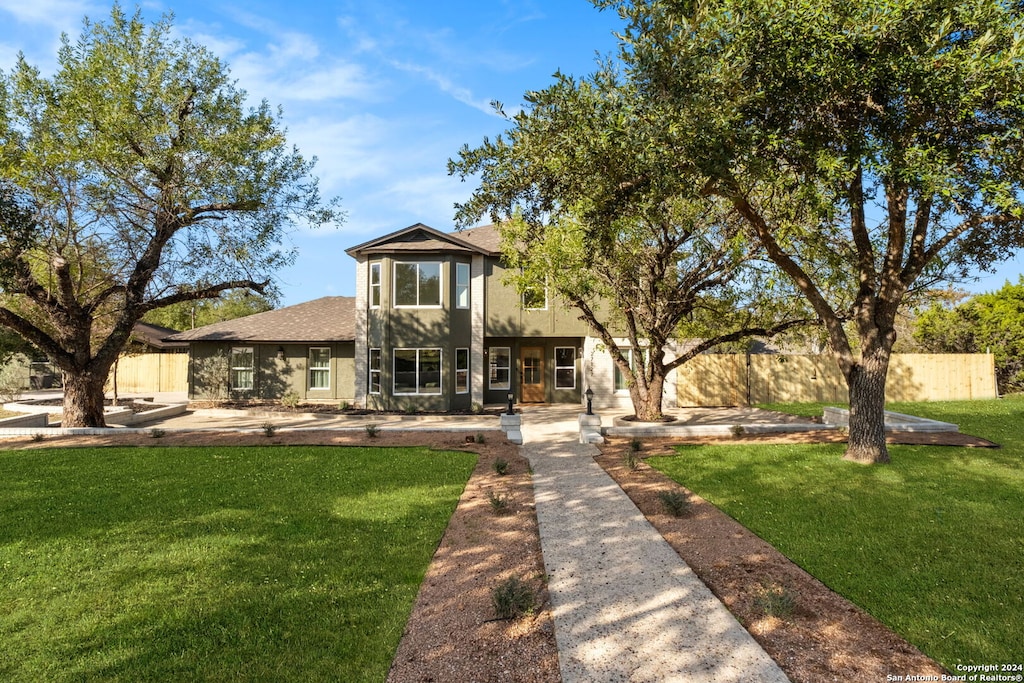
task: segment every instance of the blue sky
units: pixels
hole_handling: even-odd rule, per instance
[[[339,229],[297,230],[292,239],[300,251],[296,264],[278,275],[285,306],[326,295],[354,295],[354,263],[343,250],[377,236],[420,222],[445,231],[453,229],[453,203],[465,200],[474,187],[447,175],[446,162],[465,144],[474,145],[505,130],[508,123],[493,113],[489,103],[498,99],[511,111],[522,102],[524,91],[547,87],[555,70],[580,76],[594,70],[596,56],[614,51],[620,20],[613,12],[596,10],[587,0],[443,0],[436,2],[386,0],[318,2],[302,1],[209,2],[147,1],[141,5],[148,19],[173,10],[177,30],[217,53],[255,102],[262,99],[283,107],[289,138],[307,156],[316,156],[323,195],[339,197],[349,217]],[[0,68],[11,69],[19,50],[46,74],[53,74],[61,31],[77,37],[84,15],[101,21],[109,15],[110,3],[85,0],[0,0]],[[974,291],[992,291],[1024,271],[1024,259],[1019,258],[969,288]],[[121,3],[130,12],[134,3]]]

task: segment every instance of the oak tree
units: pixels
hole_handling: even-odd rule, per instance
[[[795,313],[794,297],[781,297],[769,263],[756,258],[751,241],[744,238],[740,217],[726,201],[700,196],[699,187],[684,187],[662,163],[656,140],[661,131],[648,127],[632,93],[609,67],[592,78],[579,80],[559,74],[551,87],[526,94],[528,107],[511,118],[508,132],[475,148],[463,147],[458,160],[450,161],[450,171],[480,183],[470,199],[458,206],[457,223],[468,226],[487,213],[501,227],[503,256],[514,283],[522,290],[545,287],[578,312],[607,350],[626,383],[638,419],[660,420],[667,375],[702,352],[750,336],[770,336],[808,321]],[[665,352],[677,341],[672,358]],[[639,176],[651,182],[636,183]]]
[[[853,2],[799,0],[597,1],[598,5],[616,7],[630,23],[623,35],[621,58],[650,120],[658,122],[665,161],[685,184],[701,183],[705,194],[731,203],[772,260],[790,278],[828,330],[830,345],[849,387],[851,414],[847,459],[863,462],[888,462],[884,431],[885,384],[898,310],[911,292],[942,277],[971,275],[1006,257],[1024,244],[1024,13],[1019,4],[990,0],[968,2],[900,0]],[[798,221],[789,212],[796,207],[802,215]]]
[[[203,46],[172,36],[172,18],[168,15],[148,26],[139,12],[129,18],[116,4],[106,22],[86,21],[78,39],[63,36],[55,75],[46,78],[20,55],[15,67],[0,78],[0,187],[4,209],[0,219],[0,321],[46,354],[65,376],[64,421],[65,426],[103,426],[103,385],[135,322],[153,310],[181,302],[203,300],[232,289],[267,290],[273,272],[294,259],[293,249],[286,245],[287,231],[298,222],[320,225],[341,219],[334,202],[321,202],[312,163],[287,143],[280,113],[265,102],[253,106],[231,78],[227,67]]]

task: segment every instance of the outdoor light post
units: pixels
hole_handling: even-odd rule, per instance
[[[588,387],[584,394],[586,399],[586,415],[593,415],[592,404],[594,393],[592,388]]]
[[[514,414],[514,393],[510,391],[507,395],[508,405],[507,414],[512,415]]]

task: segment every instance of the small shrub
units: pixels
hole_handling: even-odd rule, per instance
[[[631,470],[635,471],[639,466],[640,460],[637,456],[636,451],[632,450],[628,450],[623,457],[623,461],[626,466]]]
[[[166,434],[165,430],[158,428],[154,428],[150,430],[150,434],[151,438],[159,439],[165,436]]]
[[[493,467],[496,473],[503,476],[507,473],[509,464],[505,459],[499,458],[494,461]]]
[[[350,409],[350,403],[347,401],[341,401],[339,404],[339,410],[344,411],[346,411]]]
[[[404,413],[407,415],[415,415],[418,411],[415,405],[411,403],[407,403],[404,407]]]
[[[791,616],[795,608],[795,598],[786,588],[778,584],[767,586],[761,585],[754,598],[754,603],[758,610],[769,616],[784,618]]]
[[[477,432],[474,438],[475,443],[482,444],[486,443],[486,436],[481,432]]]
[[[735,437],[739,437],[743,435],[746,431],[743,425],[731,425],[730,430],[731,434]]]
[[[266,437],[273,437],[277,431],[277,427],[273,424],[269,422],[264,422],[261,427]]]
[[[296,392],[288,391],[280,399],[282,406],[283,406],[292,410],[296,410],[300,402],[300,397]]]
[[[677,490],[659,491],[659,499],[668,513],[676,517],[681,517],[687,514],[690,510],[691,504],[687,496],[680,491]]]
[[[479,403],[473,402],[470,409],[470,412],[475,415],[480,415],[483,411],[483,406]]]
[[[634,453],[640,452],[643,447],[643,442],[639,437],[635,437],[631,439],[629,446],[629,450]]]
[[[31,438],[35,442],[40,442],[44,440],[45,440],[45,435],[41,433],[34,433]]]
[[[379,434],[380,429],[378,425],[372,423],[365,426],[366,433],[369,438],[376,438]]]
[[[535,595],[529,585],[515,576],[500,583],[492,592],[492,601],[497,617],[501,619],[513,619],[533,612],[535,608]]]
[[[500,493],[496,493],[493,491],[488,491],[488,501],[494,514],[502,514],[509,511],[510,503],[509,496]]]

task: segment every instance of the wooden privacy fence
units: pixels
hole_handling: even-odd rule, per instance
[[[826,355],[708,354],[698,356],[677,370],[677,392],[679,406],[716,406],[798,402],[848,403],[848,389],[834,358]],[[929,401],[997,398],[994,357],[988,354],[898,354],[892,356],[887,378],[886,395],[888,401]]]
[[[116,374],[118,393],[181,392],[188,392],[188,367],[189,355],[185,353],[153,353],[121,356],[107,381],[108,390],[113,388],[115,370]]]

